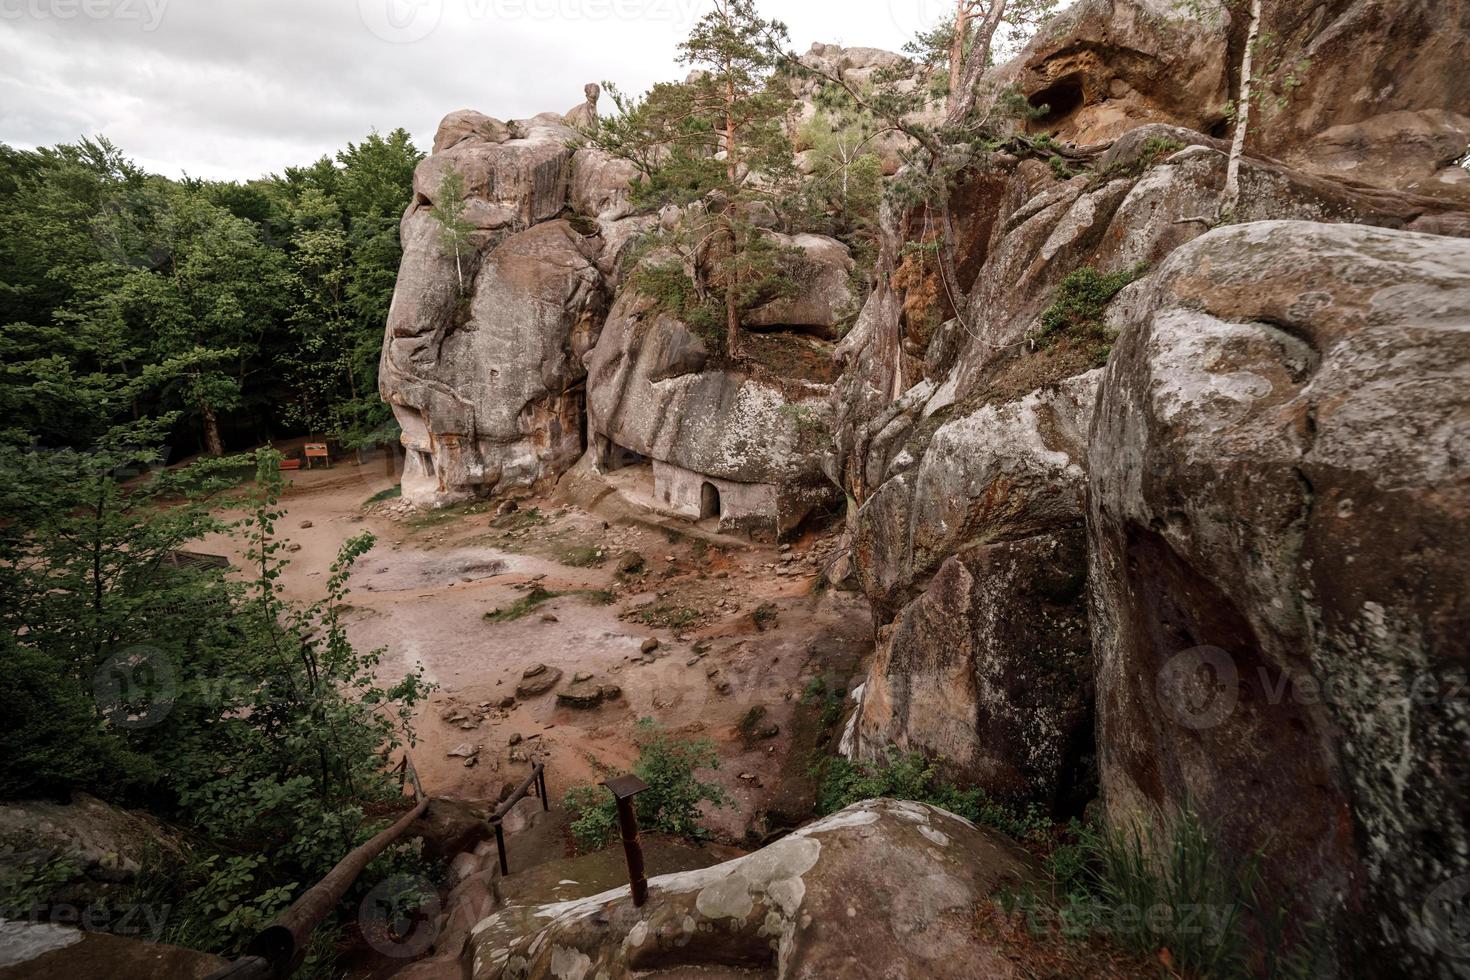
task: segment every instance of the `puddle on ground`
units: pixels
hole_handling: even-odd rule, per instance
[[[429,588],[442,588],[457,583],[478,581],[522,570],[523,557],[489,549],[462,549],[442,554],[404,551],[369,558],[360,563],[352,574],[352,587],[368,592],[390,592]]]

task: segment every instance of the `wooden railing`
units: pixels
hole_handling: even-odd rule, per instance
[[[253,939],[240,959],[210,976],[207,980],[282,980],[290,975],[301,963],[313,932],[332,912],[367,866],[400,838],[427,809],[431,800],[424,793],[415,768],[406,754],[395,770],[399,775],[401,789],[411,783],[417,805],[393,825],[347,855],[319,882],[300,896],[275,922]],[[524,782],[495,811],[489,820],[495,832],[500,869],[503,875],[509,874],[503,827],[503,820],[515,806],[535,790],[545,812],[549,810],[544,764],[537,762]]]
[[[495,832],[500,870],[503,876],[509,875],[509,871],[503,829],[503,820],[518,803],[529,795],[533,785],[542,803],[543,811],[549,811],[549,801],[546,788],[544,763],[539,762],[534,765],[531,773],[521,785],[505,802],[500,805],[490,819]]]

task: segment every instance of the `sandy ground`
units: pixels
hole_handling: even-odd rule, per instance
[[[419,663],[439,689],[417,714],[412,758],[429,793],[471,800],[496,799],[506,783],[520,783],[534,760],[545,760],[553,800],[569,788],[627,770],[636,756],[635,723],[646,716],[681,734],[715,740],[722,766],[714,776],[729,791],[737,806],[712,812],[708,824],[721,837],[737,842],[790,778],[810,765],[811,739],[802,737],[802,693],[817,674],[845,684],[871,648],[871,620],[863,601],[846,593],[813,590],[819,558],[831,541],[813,533],[785,552],[658,517],[613,520],[555,501],[526,498],[512,514],[489,502],[438,512],[416,512],[400,501],[369,502],[398,482],[384,457],[291,475],[279,532],[299,546],[282,580],[287,597],[305,602],[318,597],[338,548],[344,540],[370,530],[379,543],[354,569],[347,628],[358,648],[386,648],[380,674],[392,679]],[[584,674],[594,686],[616,686],[621,694],[591,711],[559,705],[555,695]],[[527,670],[542,664],[565,675],[552,691],[511,701]],[[765,738],[744,739],[736,726],[752,708],[764,708]],[[503,617],[535,589],[561,594],[517,619]],[[203,549],[243,562],[243,542],[220,537],[204,542]],[[631,551],[644,558],[643,572],[617,575],[619,559]],[[449,752],[462,747],[478,750],[473,767]],[[620,483],[635,494],[638,473],[620,472]],[[775,619],[751,615],[769,603]],[[656,651],[643,653],[648,640],[658,640]]]

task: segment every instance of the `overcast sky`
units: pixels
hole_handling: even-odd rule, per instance
[[[674,63],[675,46],[713,0],[0,0],[0,141],[28,149],[103,133],[143,166],[162,174],[244,179],[307,163],[369,133],[406,127],[426,150],[440,118],[456,108],[474,108],[500,118],[524,117],[546,110],[565,111],[580,102],[583,83],[611,79],[630,91],[686,73]],[[938,22],[953,0],[762,0],[762,13],[788,22],[794,47],[804,50],[815,40],[897,49],[917,28]]]

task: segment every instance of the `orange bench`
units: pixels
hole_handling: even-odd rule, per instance
[[[307,467],[311,469],[317,459],[324,461],[327,468],[331,468],[332,462],[327,444],[309,443],[304,446]]]

